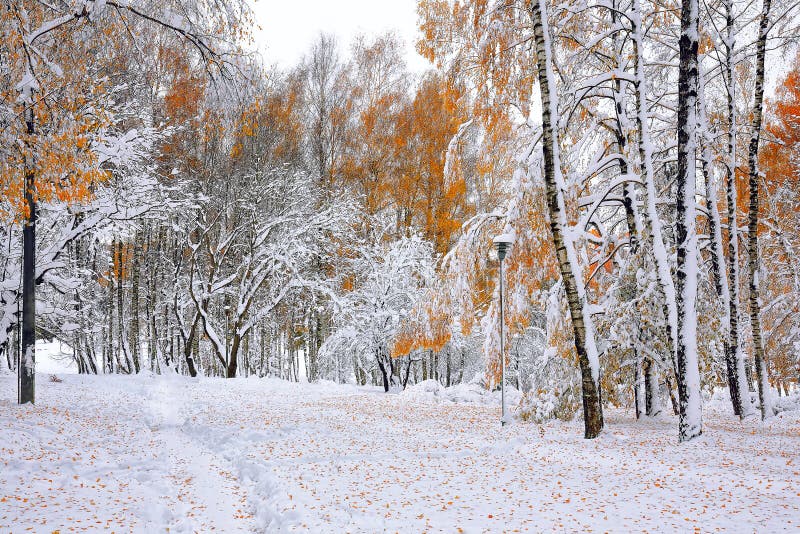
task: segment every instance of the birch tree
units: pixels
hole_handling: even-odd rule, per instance
[[[761,417],[763,420],[772,415],[766,358],[762,336],[760,295],[758,234],[759,224],[759,195],[761,178],[758,166],[759,144],[762,126],[766,48],[770,22],[771,0],[764,0],[759,20],[758,36],[756,43],[756,63],[754,101],[748,156],[749,205],[748,216],[748,257],[749,307]]]
[[[568,226],[564,196],[567,189],[561,170],[558,124],[559,124],[558,95],[553,72],[551,39],[544,0],[531,3],[531,14],[533,21],[533,35],[536,47],[537,69],[542,110],[542,142],[544,177],[551,231],[557,254],[563,283],[568,302],[582,379],[585,438],[592,439],[599,435],[603,427],[603,419],[599,379],[600,366],[593,321],[589,311],[575,241],[575,230]]]
[[[738,199],[735,170],[737,163],[737,131],[735,61],[734,57],[735,43],[735,6],[733,0],[727,0],[725,4],[726,30],[724,37],[725,57],[725,65],[727,132],[727,152],[725,160],[725,173],[728,233],[727,261],[728,273],[727,295],[728,307],[727,313],[728,331],[726,361],[728,381],[734,412],[745,418],[752,413],[746,379],[745,361],[739,329],[740,297],[739,289],[740,285],[738,239]]]
[[[697,137],[698,125],[697,114],[699,79],[698,47],[699,43],[699,5],[697,0],[682,0],[681,8],[680,61],[679,67],[677,129],[678,140],[677,157],[676,231],[677,247],[677,270],[676,275],[677,319],[676,370],[678,382],[680,408],[679,441],[688,441],[702,434],[701,404],[697,341],[697,307],[698,247],[696,223],[696,185]]]

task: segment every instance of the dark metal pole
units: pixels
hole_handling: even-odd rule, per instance
[[[503,266],[504,250],[500,257],[500,280],[499,284],[500,296],[500,347],[501,369],[501,404],[502,408],[501,422],[501,426],[505,426],[507,423],[507,416],[505,390],[505,373],[506,367],[504,349],[504,283]]]

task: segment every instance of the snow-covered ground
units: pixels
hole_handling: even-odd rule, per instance
[[[674,419],[635,422],[627,412],[608,412],[606,432],[597,441],[582,440],[582,423],[516,424],[501,429],[497,405],[465,390],[452,395],[420,388],[408,393],[387,395],[372,389],[330,384],[293,384],[271,379],[195,379],[146,375],[97,377],[64,375],[58,384],[39,374],[36,406],[16,406],[14,377],[0,375],[0,532],[106,531],[129,532],[383,532],[688,531],[774,532],[800,530],[800,411],[785,411],[765,425],[757,421],[739,422],[725,414],[723,404],[712,402],[705,414],[706,434],[689,444],[678,445]]]

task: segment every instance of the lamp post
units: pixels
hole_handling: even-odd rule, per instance
[[[505,392],[505,370],[506,368],[504,346],[504,279],[503,262],[507,252],[514,240],[513,235],[504,233],[495,237],[493,241],[497,249],[498,259],[500,264],[499,271],[500,312],[500,348],[501,370],[501,426],[508,424],[507,411]]]
[[[227,378],[227,374],[229,365],[229,324],[230,306],[225,304],[224,311],[226,320],[225,337],[225,364],[226,368],[224,370],[225,377]]]

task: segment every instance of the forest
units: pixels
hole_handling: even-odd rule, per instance
[[[81,375],[154,373],[212,377],[276,377],[284,380],[380,386],[386,392],[435,379],[445,388],[467,382],[495,391],[504,357],[508,387],[520,392],[516,413],[522,421],[580,418],[587,439],[601,434],[605,410],[628,406],[638,418],[674,412],[680,442],[702,434],[704,397],[727,387],[732,417],[772,417],[800,381],[800,232],[796,217],[800,203],[800,72],[798,4],[790,0],[568,1],[419,0],[418,41],[406,44],[394,33],[359,36],[349,43],[321,33],[297,65],[281,69],[253,50],[253,12],[244,0],[17,0],[0,4],[0,366],[19,374],[19,403],[35,401],[35,340],[57,340],[67,345]],[[504,353],[500,352],[499,263],[492,239],[501,234],[514,238],[505,261]],[[408,70],[404,47],[413,46],[432,64],[424,74]]]

